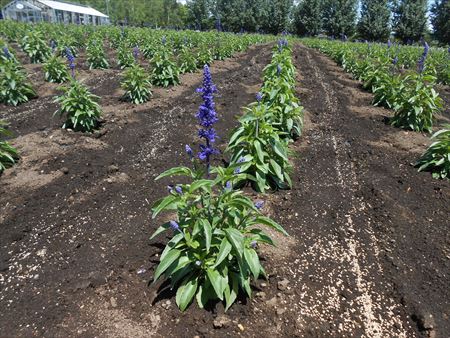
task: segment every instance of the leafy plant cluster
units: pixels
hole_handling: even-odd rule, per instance
[[[135,104],[140,104],[145,102],[149,100],[152,94],[150,89],[151,87],[151,83],[150,78],[146,71],[139,64],[135,63],[125,70],[125,71],[121,85],[124,90],[125,90],[124,99],[131,102]]]
[[[445,125],[443,129],[436,132],[431,137],[434,141],[429,147],[419,160],[416,165],[419,167],[419,171],[431,171],[434,178],[450,179],[450,125]]]
[[[170,283],[169,287],[176,290],[176,303],[183,312],[195,298],[200,308],[204,308],[209,302],[224,301],[226,311],[236,300],[239,293],[243,292],[250,298],[252,294],[251,281],[267,275],[258,256],[258,245],[263,243],[274,245],[273,239],[260,227],[265,226],[287,235],[283,228],[276,222],[262,214],[263,202],[254,202],[237,189],[239,182],[249,177],[239,169],[246,165],[244,161],[224,167],[210,165],[211,157],[218,152],[214,150],[215,131],[212,127],[217,121],[214,102],[214,94],[217,90],[212,81],[208,66],[205,66],[203,87],[198,90],[202,95],[204,101],[196,115],[200,124],[199,136],[203,142],[200,146],[198,155],[187,145],[186,150],[193,166],[172,168],[158,176],[157,180],[168,177],[184,177],[185,184],[168,185],[169,194],[155,203],[152,210],[154,218],[164,211],[176,213],[171,221],[165,223],[156,230],[152,238],[168,230],[173,233],[160,258],[160,262],[154,273],[154,282],[163,277]]]
[[[47,61],[43,66],[45,79],[46,81],[54,83],[62,83],[67,82],[70,78],[70,76],[65,60],[55,54],[54,53]]]
[[[92,39],[89,43],[86,49],[87,56],[87,60],[90,69],[105,69],[109,68],[109,64],[104,50],[102,41],[98,39]]]
[[[43,32],[37,29],[28,32],[22,39],[21,44],[22,49],[27,55],[30,59],[32,63],[42,63],[46,61],[51,55],[51,49],[48,42],[45,40],[44,36],[45,36]]]
[[[55,115],[65,116],[67,118],[62,128],[69,128],[76,131],[91,132],[98,127],[99,121],[101,114],[101,109],[97,101],[100,97],[93,95],[85,85],[79,81],[74,79],[66,86],[62,87],[63,94],[57,97],[54,101],[60,104],[60,108],[55,113]]]
[[[8,105],[16,106],[22,103],[28,102],[32,98],[36,97],[36,93],[28,81],[26,72],[21,66],[8,47],[5,44],[0,52],[0,102],[4,103]]]
[[[264,83],[257,97],[257,101],[245,109],[245,113],[239,120],[239,125],[233,132],[226,151],[231,154],[231,164],[243,163],[240,168],[241,172],[247,174],[248,180],[239,182],[242,185],[249,182],[256,191],[263,192],[269,189],[287,189],[293,186],[289,175],[291,169],[288,147],[289,143],[300,136],[303,123],[303,109],[295,95],[295,68],[292,62],[292,52],[286,41],[281,40],[275,50],[271,62],[264,70]]]
[[[5,128],[5,123],[2,121],[0,121],[0,174],[8,167],[12,166],[18,158],[18,154],[16,149],[10,145],[7,141],[1,139],[12,134]]]
[[[445,78],[444,73],[440,72],[441,66],[438,62],[445,62],[441,55],[444,51],[440,49],[432,49],[425,43],[423,49],[415,47],[400,47],[389,42],[385,45],[377,44],[346,43],[314,39],[305,39],[305,44],[318,49],[332,58],[348,72],[352,74],[355,78],[363,82],[363,86],[374,94],[373,104],[393,109],[394,113],[390,123],[396,127],[418,131],[431,132],[435,116],[442,106],[442,101],[434,88],[439,78]],[[448,64],[450,59],[446,56]]]

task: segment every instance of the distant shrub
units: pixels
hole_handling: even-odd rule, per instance
[[[151,68],[151,80],[154,85],[163,87],[167,87],[172,85],[176,85],[180,83],[179,75],[180,71],[178,67],[171,59],[171,54],[164,48],[155,53],[153,57],[150,62]]]
[[[46,39],[45,41],[44,34],[38,30],[34,30],[27,33],[23,38],[21,44],[23,50],[30,58],[32,63],[41,63],[46,61],[51,55],[51,49],[48,45]]]
[[[124,99],[132,102],[136,104],[140,104],[148,101],[152,94],[150,90],[151,84],[149,76],[146,72],[144,68],[137,64],[133,64],[132,66],[126,69],[124,74],[122,83],[121,84],[123,89],[126,91],[124,95]]]
[[[62,128],[69,128],[78,131],[87,132],[91,132],[98,127],[99,121],[101,114],[101,108],[96,101],[100,98],[92,94],[87,87],[80,82],[75,80],[72,80],[69,85],[62,87],[64,93],[55,99],[55,102],[60,103],[60,108],[54,113],[61,116],[66,115],[66,120]]]
[[[45,79],[47,82],[58,83],[62,83],[67,81],[70,79],[70,75],[64,60],[54,54],[52,57],[50,57],[43,67],[44,71]]]
[[[27,78],[25,71],[16,64],[12,62],[3,65],[0,75],[0,102],[4,103],[8,105],[16,106],[23,103],[27,102],[31,99],[37,96],[35,92],[30,83],[28,83]]]

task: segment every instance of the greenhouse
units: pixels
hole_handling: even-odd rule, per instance
[[[87,6],[65,2],[48,0],[15,0],[6,5],[2,10],[2,15],[4,19],[9,19],[17,21],[33,23],[43,21],[48,22],[69,24],[69,23],[89,25],[98,25],[109,24],[109,17],[94,8]]]

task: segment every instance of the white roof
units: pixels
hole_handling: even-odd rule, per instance
[[[71,12],[90,15],[101,17],[108,17],[108,16],[90,7],[86,7],[73,4],[65,3],[56,1],[48,0],[37,0],[41,3],[53,9]]]

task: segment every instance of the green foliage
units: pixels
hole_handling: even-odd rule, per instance
[[[315,36],[319,34],[322,27],[322,13],[323,9],[322,6],[323,0],[306,0],[299,3],[294,13],[294,21],[295,31],[298,35],[303,36]]]
[[[361,17],[358,23],[358,32],[360,37],[365,40],[372,41],[386,41],[390,35],[390,15],[389,0],[361,0]]]
[[[273,55],[271,63],[264,68],[264,83],[261,89],[263,96],[262,102],[266,104],[270,114],[265,116],[271,124],[279,131],[283,138],[287,137],[293,139],[300,137],[303,124],[303,109],[299,104],[299,102],[295,95],[296,71],[292,61],[292,52],[290,48],[286,46],[280,50],[276,50]]]
[[[134,64],[135,64],[135,59],[133,55],[132,49],[130,48],[125,44],[121,44],[118,49],[117,52],[117,63],[121,69],[124,69],[130,67]]]
[[[154,282],[162,276],[170,280],[171,287],[177,289],[176,302],[181,311],[184,311],[195,297],[199,307],[204,308],[208,302],[216,300],[225,301],[225,311],[236,301],[238,293],[242,290],[250,297],[252,293],[250,282],[266,275],[256,249],[258,243],[274,244],[269,235],[260,228],[261,224],[287,235],[281,226],[269,218],[263,216],[258,208],[240,191],[234,191],[230,186],[246,177],[242,174],[233,174],[239,166],[231,166],[225,169],[220,167],[212,168],[210,175],[216,177],[204,179],[205,171],[197,166],[195,170],[185,167],[173,168],[160,175],[157,179],[168,176],[187,176],[192,183],[177,186],[182,192],[171,191],[169,195],[155,203],[152,210],[154,218],[162,211],[177,211],[177,222],[172,221],[164,224],[155,231],[152,238],[171,228],[175,234],[168,243],[160,258],[160,262],[154,274]]]
[[[288,157],[288,145],[290,141],[300,136],[303,124],[303,110],[295,96],[295,68],[292,62],[292,53],[289,47],[279,44],[275,49],[271,63],[264,69],[264,82],[261,92],[260,102],[253,104],[246,108],[244,116],[239,119],[239,126],[233,131],[226,151],[231,154],[230,164],[242,163],[240,170],[246,174],[252,186],[256,191],[263,192],[269,189],[286,189],[291,188],[292,184],[289,174],[292,169]],[[241,185],[247,183],[242,180]]]
[[[197,69],[197,61],[195,55],[187,48],[182,48],[182,49],[179,55],[178,63],[180,70],[181,73],[192,73],[196,71]]]
[[[0,102],[10,105],[16,106],[23,103],[27,102],[32,98],[36,97],[36,93],[32,87],[27,81],[27,76],[24,70],[20,68],[17,64],[13,62],[9,62],[4,64],[0,73]]]
[[[357,43],[343,43],[335,41],[329,41],[314,39],[305,39],[304,43],[320,50],[331,57],[348,72],[352,73],[355,78],[363,82],[363,87],[374,93],[374,104],[393,109],[394,113],[390,123],[396,127],[419,131],[431,132],[434,117],[442,106],[442,100],[434,88],[438,78],[442,82],[448,81],[448,70],[446,66],[449,62],[446,50],[431,48],[425,62],[423,73],[418,73],[417,62],[423,52],[423,48],[411,47],[389,47],[385,45],[373,45]]]
[[[323,11],[323,18],[324,28],[328,35],[332,35],[336,37],[340,37],[343,35],[351,36],[354,33],[356,25],[357,7],[357,0],[324,0]]]
[[[163,87],[167,87],[172,85],[176,85],[180,83],[179,75],[180,71],[176,63],[171,60],[171,55],[167,49],[163,48],[156,52],[150,62],[151,70],[151,80],[154,85]]]
[[[443,129],[433,134],[432,139],[436,140],[429,146],[429,147],[419,160],[416,165],[419,167],[419,171],[431,171],[434,178],[450,179],[450,125],[446,125]]]
[[[54,113],[61,116],[66,115],[66,121],[63,126],[63,128],[69,128],[78,131],[87,132],[91,132],[98,127],[99,121],[101,114],[101,109],[98,103],[96,101],[100,98],[92,94],[91,94],[87,87],[78,81],[72,80],[69,85],[62,87],[64,93],[55,99],[55,102],[60,103],[60,108]]]
[[[239,119],[239,126],[233,131],[226,151],[232,154],[230,162],[233,164],[237,164],[243,161],[240,169],[242,173],[246,173],[248,178],[251,182],[253,189],[259,192],[264,192],[269,189],[286,189],[290,188],[292,184],[289,175],[291,168],[288,158],[287,152],[288,140],[283,138],[284,135],[271,124],[267,118],[270,112],[265,104],[260,103],[247,108],[244,116]],[[238,182],[241,184],[245,182]]]
[[[38,30],[32,30],[26,34],[23,38],[21,42],[21,46],[23,50],[30,58],[32,63],[41,63],[46,61],[51,55],[51,50],[46,41],[42,32]]]
[[[67,67],[64,61],[59,57],[55,55],[49,58],[43,67],[45,76],[45,80],[48,82],[57,83],[62,83],[68,81],[70,77]]]
[[[431,22],[433,26],[434,36],[443,44],[450,44],[450,0],[436,0],[432,7],[431,12]]]
[[[400,0],[394,10],[394,31],[396,37],[406,43],[409,41],[418,41],[423,37],[426,30],[427,22],[427,0]]]
[[[206,65],[210,65],[213,60],[213,58],[212,54],[210,50],[205,48],[206,49],[200,49],[197,55],[197,68],[203,68],[205,64]]]
[[[0,174],[7,168],[11,166],[15,163],[18,158],[18,154],[16,149],[13,147],[6,141],[0,139]],[[0,121],[0,137],[4,137],[12,135],[9,131],[4,128],[6,124],[2,121]]]
[[[99,40],[94,39],[89,42],[89,43],[86,49],[87,55],[87,59],[90,69],[105,69],[109,68],[109,64],[106,58],[106,56],[105,51],[104,51],[102,42]]]
[[[123,89],[125,90],[124,99],[132,102],[135,104],[140,104],[148,101],[152,94],[150,90],[151,84],[150,79],[144,68],[139,65],[135,63],[131,67],[127,68],[124,74],[123,80],[121,84]]]
[[[391,120],[392,125],[400,128],[409,129],[416,131],[422,131],[431,132],[434,118],[434,113],[438,111],[442,106],[442,100],[433,88],[435,80],[434,76],[414,73],[404,77],[400,87],[397,90],[396,96],[393,103],[394,115]]]

